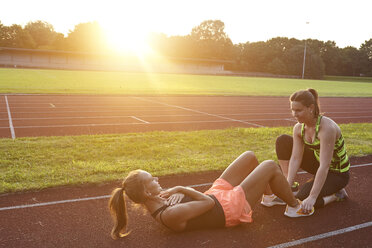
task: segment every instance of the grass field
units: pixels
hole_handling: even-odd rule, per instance
[[[299,89],[314,88],[318,90],[320,96],[339,96],[362,97],[372,97],[372,89],[371,84],[358,81],[354,78],[342,78],[336,82],[334,77],[330,77],[332,81],[320,80],[311,80],[243,77],[198,75],[172,74],[156,74],[117,72],[75,71],[53,70],[19,69],[6,69],[2,68],[0,71],[0,93],[9,93],[74,94],[121,94],[132,95],[155,94],[196,95],[247,95],[288,96],[293,92]]]
[[[335,81],[352,82],[357,82],[372,83],[372,78],[370,77],[359,77],[341,76],[326,76],[325,75],[324,80],[331,81]]]
[[[275,140],[277,136],[284,133],[291,134],[291,127],[280,127],[276,128],[234,128],[222,130],[215,130],[184,132],[156,132],[110,135],[47,137],[8,139],[0,139],[0,193],[39,189],[62,185],[69,185],[87,183],[96,183],[121,179],[131,170],[141,168],[149,171],[155,175],[196,172],[201,171],[222,170],[240,154],[248,149],[254,151],[259,160],[275,159]],[[346,142],[349,156],[357,156],[372,154],[372,123],[366,124],[354,124],[340,125]]]
[[[0,139],[0,193],[39,189],[63,185],[101,182],[120,179],[133,169],[141,168],[158,175],[214,170],[221,170],[240,154],[246,150],[253,150],[261,161],[267,159],[275,159],[274,145],[276,136],[283,133],[291,133],[291,127],[279,128],[238,128],[222,130],[183,132],[155,132],[117,135],[73,136],[6,139]],[[332,77],[327,80],[310,80],[192,75],[170,74],[156,74],[111,72],[12,69],[0,69],[0,93],[78,94],[124,94],[128,95],[143,94],[212,95],[255,95],[288,96],[297,89],[316,88],[321,96],[372,97],[372,88],[368,81],[361,82],[359,78],[340,78]],[[353,124],[341,125],[347,144],[349,155],[356,156],[372,154],[372,123],[366,124]]]

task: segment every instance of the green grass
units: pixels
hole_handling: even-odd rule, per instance
[[[130,170],[141,168],[159,176],[169,174],[216,170],[222,170],[241,153],[247,150],[253,150],[261,161],[265,159],[275,159],[274,145],[276,136],[283,133],[291,133],[291,127],[279,127],[277,128],[238,128],[222,130],[183,132],[154,132],[131,134],[24,138],[10,139],[0,139],[0,193],[40,189],[54,186],[104,182],[123,178]],[[317,89],[321,97],[330,96],[372,97],[372,86],[357,78],[344,78],[328,77],[324,80],[309,80],[195,75],[115,72],[14,69],[0,69],[0,93],[79,94],[89,94],[158,95],[251,95],[288,96],[294,91],[311,87]],[[372,123],[341,125],[350,156],[372,155]]]
[[[321,97],[330,96],[372,97],[372,89],[371,85],[353,80],[339,82],[332,79],[328,80],[312,80],[290,79],[223,76],[199,75],[173,74],[140,73],[114,72],[82,71],[48,70],[24,69],[3,69],[0,69],[0,93],[21,93],[62,94],[114,94],[137,95],[155,94],[190,95],[256,95],[279,96],[288,96],[296,90],[303,89],[311,87],[317,89]]]
[[[72,136],[5,139],[0,139],[0,193],[39,189],[63,185],[72,185],[86,183],[96,183],[121,179],[131,170],[141,168],[159,176],[170,174],[217,170],[222,170],[240,154],[247,150],[253,150],[260,161],[267,159],[275,159],[275,140],[277,136],[283,133],[291,134],[291,127],[279,127],[275,128],[234,128],[222,130],[195,131],[189,132],[155,132],[113,135]],[[345,138],[349,155],[356,156],[372,154],[372,123],[366,124],[352,124],[340,125]]]
[[[339,81],[348,82],[357,82],[372,83],[372,77],[362,77],[338,76],[326,76],[325,75],[324,80],[331,81]]]

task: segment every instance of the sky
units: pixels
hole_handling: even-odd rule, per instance
[[[52,24],[55,30],[66,35],[79,23],[97,21],[108,33],[113,44],[131,49],[142,48],[146,36],[152,32],[163,33],[169,36],[190,34],[192,29],[205,20],[221,20],[225,25],[225,32],[234,44],[269,40],[276,37],[284,37],[300,39],[317,39],[323,41],[335,41],[338,47],[352,46],[358,48],[367,40],[372,39],[372,19],[371,14],[372,4],[371,0],[267,0],[128,0],[27,0],[19,0],[15,1],[1,0],[0,15],[0,20],[3,25],[19,24],[23,26],[32,21],[42,20]]]

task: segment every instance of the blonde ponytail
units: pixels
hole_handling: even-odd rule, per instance
[[[129,199],[135,203],[139,204],[143,204],[146,199],[146,195],[144,192],[144,186],[142,180],[140,176],[141,170],[134,170],[129,173],[127,177],[123,180],[121,188],[117,188],[112,191],[110,200],[109,201],[109,207],[110,213],[114,221],[114,226],[111,232],[111,238],[116,239],[127,236],[131,233],[126,231],[128,221],[128,217],[125,199],[124,200],[124,195],[127,195]]]
[[[130,232],[125,233],[128,221],[128,218],[126,205],[124,197],[124,189],[122,188],[115,188],[111,194],[111,197],[109,201],[109,205],[110,213],[114,221],[114,226],[111,232],[111,236],[113,239],[117,239],[129,235]]]

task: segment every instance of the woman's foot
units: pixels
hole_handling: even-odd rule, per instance
[[[296,200],[298,201],[298,205],[295,207],[290,207],[288,204],[284,213],[284,215],[285,215],[292,218],[300,217],[304,217],[312,215],[315,212],[314,207],[312,208],[311,212],[307,213],[302,209],[301,205],[301,201],[300,200]]]
[[[336,200],[337,202],[346,200],[348,197],[348,195],[344,187],[343,189],[342,189],[336,193],[334,194],[337,199]]]
[[[265,193],[262,198],[261,204],[267,207],[271,207],[277,205],[286,205],[286,203],[281,199],[275,195],[273,194],[269,195],[265,195]]]

